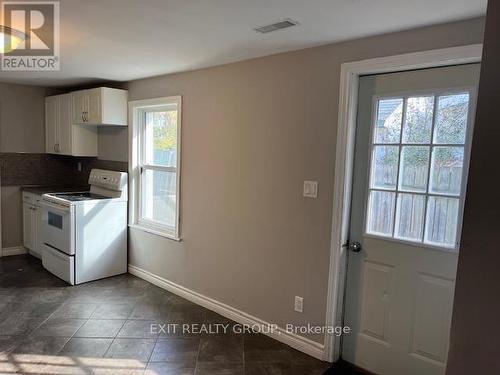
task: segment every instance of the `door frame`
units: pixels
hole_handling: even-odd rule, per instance
[[[3,257],[2,233],[2,221],[1,217],[2,211],[2,207],[1,200],[2,194],[1,175],[1,173],[2,171],[0,167],[0,258]]]
[[[387,73],[481,62],[482,52],[482,44],[469,45],[404,54],[345,63],[341,64],[337,136],[334,176],[334,187],[328,287],[327,297],[326,324],[329,327],[341,326],[343,319],[343,298],[345,290],[346,262],[346,250],[343,244],[347,242],[350,213],[352,178],[354,159],[354,148],[358,99],[359,77],[363,75]],[[332,333],[326,333],[324,344],[324,360],[335,363],[341,356],[341,337]]]

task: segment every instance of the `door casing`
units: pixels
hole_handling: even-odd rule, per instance
[[[327,300],[326,321],[326,326],[341,326],[343,319],[343,298],[345,290],[346,256],[346,249],[342,246],[347,242],[350,214],[350,208],[355,137],[359,80],[360,75],[376,74],[481,62],[482,50],[482,44],[470,45],[405,54],[345,63],[341,64],[339,103],[335,171],[329,273]],[[324,361],[335,362],[340,358],[341,348],[341,337],[327,333],[325,337],[324,348]]]

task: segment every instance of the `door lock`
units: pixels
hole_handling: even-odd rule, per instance
[[[349,240],[347,243],[342,246],[346,247],[349,250],[353,252],[358,253],[362,250],[362,246],[360,242],[355,241],[351,242]]]

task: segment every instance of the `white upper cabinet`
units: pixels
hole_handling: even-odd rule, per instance
[[[72,118],[71,113],[71,96],[66,94],[67,95],[59,95],[59,100],[60,102],[58,116],[59,114],[60,123],[58,129],[58,152],[65,155],[72,155],[73,147],[72,148],[73,142],[72,138],[74,133],[71,121]]]
[[[57,153],[58,142],[58,138],[57,134],[59,118],[59,109],[60,99],[56,96],[51,96],[45,98],[45,113],[46,135],[46,153]]]
[[[86,103],[87,99],[87,90],[83,90],[75,92],[71,93],[72,99],[73,123],[85,123],[85,118],[87,111],[87,107]]]
[[[46,98],[46,153],[56,154],[78,156],[97,156],[97,147],[98,143],[97,136],[97,126],[77,125],[73,124],[73,98],[72,94],[64,94],[62,95],[51,96]]]
[[[127,109],[128,91],[126,90],[100,87],[93,89],[76,91],[72,93],[73,109],[73,123],[77,124],[102,125],[127,126]]]

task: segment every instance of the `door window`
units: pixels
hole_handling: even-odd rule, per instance
[[[394,97],[377,99],[374,113],[371,148],[371,160],[366,219],[366,234],[449,249],[457,249],[459,225],[464,194],[465,166],[470,119],[471,94],[468,90],[450,93]]]

